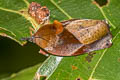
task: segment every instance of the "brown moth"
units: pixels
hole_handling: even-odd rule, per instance
[[[35,43],[39,46],[45,50],[41,50],[40,49],[40,53],[45,54],[47,53],[45,51],[53,55],[62,56],[74,56],[86,53],[93,51],[102,49],[107,48],[109,48],[112,44],[111,39],[112,41],[112,36],[109,29],[109,25],[105,22],[107,21],[101,20],[83,19],[70,19],[72,20],[67,20],[62,22],[54,21],[53,24],[48,24],[44,25],[30,38],[25,38],[29,40],[30,40]]]
[[[36,32],[31,36],[33,37],[27,38],[23,38],[24,40],[28,40],[33,42],[35,43],[42,48],[39,52],[45,55],[47,54],[46,51],[51,54],[59,56],[74,56],[82,54],[89,52],[106,48],[109,48],[112,44],[111,39],[112,41],[112,36],[110,32],[108,23],[106,21],[102,20],[83,19],[74,19],[68,20],[61,22],[55,20],[52,24],[48,24],[50,13],[50,12],[46,6],[42,6],[39,4],[35,2],[32,2],[29,7],[28,12],[28,13],[38,24],[42,24],[41,28]]]

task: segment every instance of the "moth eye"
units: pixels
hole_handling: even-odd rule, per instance
[[[46,16],[49,16],[49,13],[47,13]]]
[[[109,43],[106,43],[106,46],[109,46]]]

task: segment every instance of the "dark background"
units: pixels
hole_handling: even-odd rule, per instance
[[[12,74],[13,73],[19,72],[21,70],[32,66],[43,62],[46,58],[46,57],[38,53],[38,52],[40,48],[38,46],[33,43],[28,42],[28,43],[23,46],[20,45],[16,42],[8,38],[0,36],[0,78],[6,77]]]

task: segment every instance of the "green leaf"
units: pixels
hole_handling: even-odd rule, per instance
[[[0,28],[5,30],[9,33],[10,33],[12,34],[7,34],[5,31],[6,37],[10,37],[12,39],[16,41],[20,44],[21,44],[21,45],[25,43],[19,39],[23,38],[21,37],[26,37],[30,36],[30,34],[29,27],[33,27],[32,26],[31,22],[32,23],[31,19],[28,19],[29,17],[27,13],[27,5],[28,5],[25,0],[21,1],[23,0],[16,0],[12,1],[8,0],[0,0]],[[0,34],[0,35],[4,36],[5,35]],[[3,31],[0,31],[1,34],[2,32]],[[25,13],[20,12],[22,11]]]
[[[39,47],[36,45],[29,42],[24,46],[19,45],[19,44],[12,40],[8,38],[2,37],[0,35],[0,80],[2,80],[4,78],[8,77],[12,74],[16,74],[24,69],[28,68],[37,64],[41,64],[44,62],[47,57],[46,57],[43,55],[38,53]],[[36,71],[32,74],[34,74],[34,76],[37,69],[33,71]],[[22,77],[24,78],[25,76],[21,76],[22,79]],[[33,80],[33,75],[32,78]],[[37,65],[39,66],[41,65]]]
[[[39,65],[36,65],[32,67],[25,69],[17,73],[12,74],[10,77],[2,79],[3,80],[32,80],[34,76],[36,71],[41,64],[37,64]]]
[[[120,66],[120,54],[119,56],[120,50],[120,40],[120,33],[119,22],[120,18],[119,16],[120,12],[119,11],[120,9],[119,0],[113,0],[105,1],[108,3],[101,6],[100,6],[93,0],[27,0],[4,0],[0,0],[0,30],[0,35],[4,36],[3,34],[4,32],[7,36],[21,44],[25,43],[19,40],[22,39],[20,38],[30,36],[29,31],[29,27],[34,26],[32,27],[37,26],[37,24],[31,19],[27,13],[27,9],[29,4],[33,1],[37,2],[44,6],[46,6],[51,10],[51,14],[50,18],[51,22],[56,19],[60,21],[67,20],[72,18],[89,19],[106,19],[109,23],[111,26],[112,33],[113,37],[113,44],[111,48],[106,49],[97,51],[93,58],[91,62],[87,62],[86,58],[89,54],[86,54],[74,57],[65,57],[61,58],[61,60],[57,62],[57,60],[60,58],[56,56],[50,56],[42,65],[37,72],[38,74],[42,76],[46,76],[47,79],[52,80],[100,80],[119,80],[120,78],[119,76],[120,74],[119,70]],[[26,13],[21,13],[21,11],[23,11]],[[100,2],[101,4],[103,0],[101,0]],[[52,65],[55,64],[57,65]]]
[[[44,68],[44,66],[41,66],[39,70],[39,75],[43,75],[50,71],[47,69],[51,69],[51,67],[57,67],[55,68],[54,68],[53,72],[50,73],[46,75],[47,78],[45,79],[52,80],[115,80],[119,80],[120,78],[118,75],[120,75],[119,70],[120,66],[119,62],[120,58],[119,51],[120,46],[119,37],[120,34],[119,30],[120,30],[118,26],[119,26],[118,20],[116,19],[119,19],[119,15],[120,13],[118,12],[120,8],[120,6],[117,5],[119,1],[115,0],[110,0],[109,4],[105,5],[102,7],[98,6],[98,4],[94,4],[94,1],[86,0],[82,1],[84,0],[75,1],[73,0],[67,1],[69,0],[64,0],[58,1],[50,0],[50,2],[60,10],[68,19],[72,18],[93,19],[106,19],[110,24],[112,29],[113,39],[113,44],[111,48],[106,49],[97,51],[96,53],[97,53],[92,59],[91,63],[86,60],[86,57],[89,55],[87,54],[74,57],[63,57],[61,62],[60,62],[58,66],[53,66],[49,65],[50,66],[46,68],[46,72]],[[48,66],[48,62],[49,63],[53,63],[57,61],[51,62],[50,62],[47,60],[46,59],[46,63],[42,64]],[[116,5],[118,6],[114,9],[112,8],[116,6]],[[110,11],[108,15],[107,11]],[[42,72],[43,69],[45,73],[43,74],[43,70]],[[117,12],[119,14],[114,14]],[[112,17],[110,16],[112,13]],[[58,58],[60,57],[55,57]]]

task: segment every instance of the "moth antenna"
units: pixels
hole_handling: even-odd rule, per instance
[[[41,37],[36,37],[32,36],[32,37],[25,38],[21,38],[21,40],[26,41],[34,42],[33,41],[33,39],[36,38],[40,38],[48,42],[49,41]]]
[[[22,41],[28,41],[33,42],[34,37],[33,36],[31,37],[25,38],[21,38]]]

